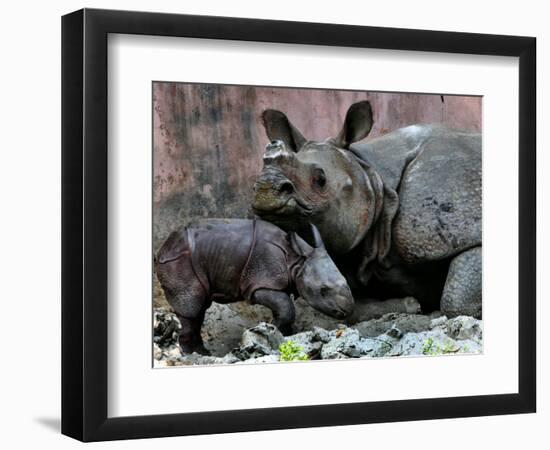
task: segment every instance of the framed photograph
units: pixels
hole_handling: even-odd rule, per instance
[[[323,24],[85,9],[62,17],[63,302],[62,307],[62,433],[83,441],[92,441],[535,412],[536,405],[535,226],[536,38]]]

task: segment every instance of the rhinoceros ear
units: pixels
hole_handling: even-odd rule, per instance
[[[311,223],[311,229],[315,247],[324,249],[325,247],[321,236],[319,231],[315,225]]]
[[[270,141],[280,140],[284,142],[288,150],[296,152],[302,147],[306,140],[300,131],[292,125],[285,114],[279,111],[268,109],[263,112],[262,118],[266,133]]]
[[[350,106],[347,112],[343,128],[335,139],[336,145],[342,148],[348,148],[354,142],[364,139],[369,133],[372,127],[373,121],[372,109],[369,101],[361,101]]]
[[[293,250],[299,255],[307,257],[314,251],[314,248],[312,247],[295,232],[290,232],[290,243]]]

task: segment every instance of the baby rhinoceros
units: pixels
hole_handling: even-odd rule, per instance
[[[289,294],[297,294],[306,300],[312,307],[332,317],[343,319],[353,311],[354,301],[348,284],[328,255],[317,229],[313,225],[314,248],[295,233],[288,234],[273,224],[260,220],[228,219],[206,219],[186,228],[173,232],[164,243],[158,252],[155,263],[156,272],[167,299],[175,311],[182,325],[179,338],[182,353],[206,353],[200,333],[206,310],[212,302],[229,303],[244,300],[252,304],[264,305],[272,311],[274,324],[285,334],[290,333],[295,316],[295,310]]]

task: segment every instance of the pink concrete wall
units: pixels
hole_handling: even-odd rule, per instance
[[[345,91],[195,84],[157,82],[153,84],[154,216],[155,242],[164,237],[170,229],[189,218],[202,217],[244,217],[248,215],[253,181],[261,170],[263,150],[268,141],[260,119],[262,111],[269,108],[282,110],[308,139],[322,139],[337,135],[347,110],[352,103],[366,99],[371,102],[374,113],[374,126],[367,140],[401,127],[416,123],[443,123],[456,128],[481,131],[481,97],[472,97]]]

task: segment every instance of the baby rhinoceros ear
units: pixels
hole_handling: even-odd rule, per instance
[[[163,264],[177,259],[190,252],[190,246],[187,237],[187,229],[182,229],[171,233],[158,252],[157,257],[158,263]]]
[[[315,248],[324,249],[325,249],[325,245],[324,244],[320,233],[317,227],[312,223],[311,224],[311,230],[314,242],[314,244]]]
[[[297,254],[305,257],[309,257],[313,252],[314,248],[312,247],[296,233],[292,232],[290,235],[290,243],[292,248]]]

